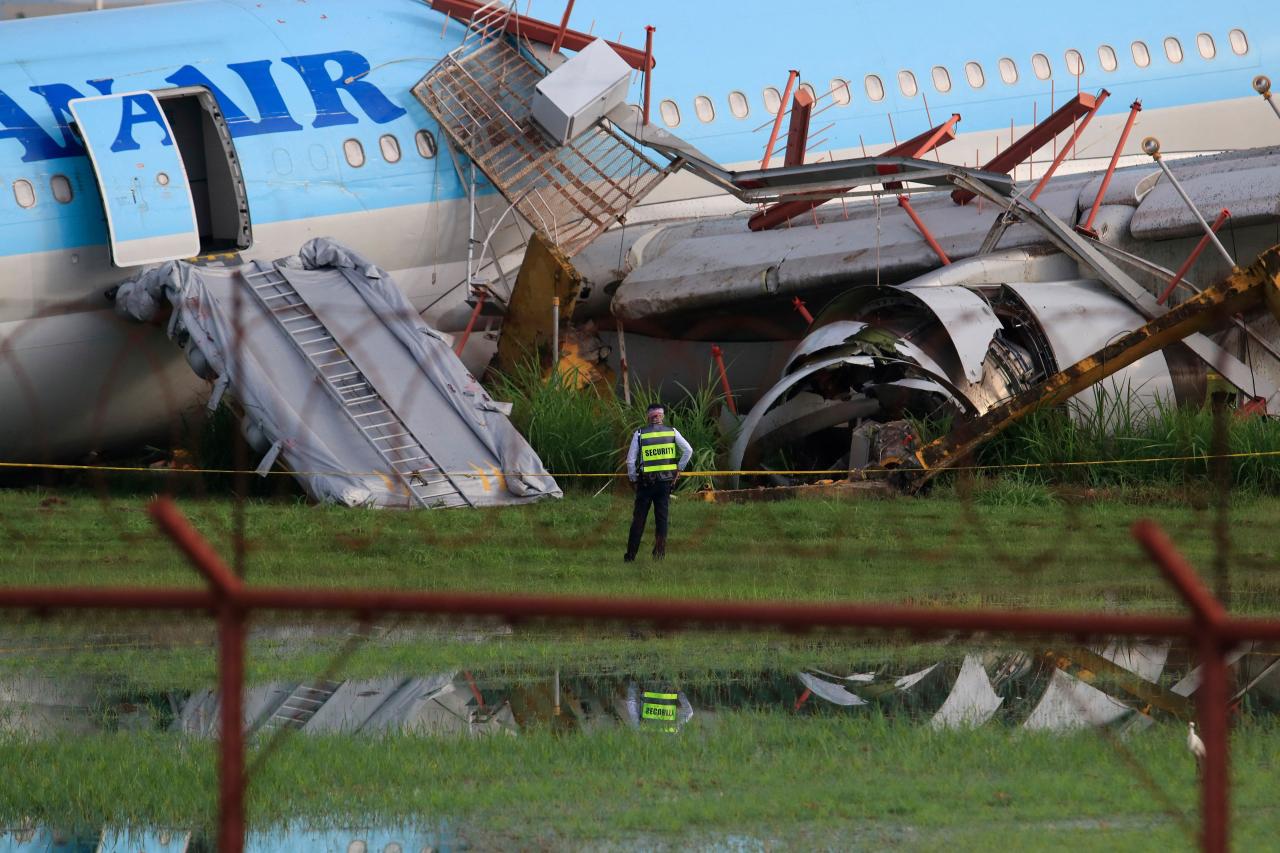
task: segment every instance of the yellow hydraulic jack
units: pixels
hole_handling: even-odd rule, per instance
[[[937,474],[967,457],[970,452],[1020,419],[1043,407],[1057,405],[1145,356],[1200,331],[1225,326],[1235,315],[1265,304],[1280,321],[1280,244],[1265,251],[1248,269],[1237,269],[1223,282],[1208,288],[1161,316],[1119,338],[1102,349],[1046,378],[1043,382],[1012,397],[978,417],[955,425],[950,433],[920,449],[892,474],[892,482],[909,492],[918,491]]]

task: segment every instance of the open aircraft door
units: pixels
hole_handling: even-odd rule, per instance
[[[105,208],[113,264],[119,267],[129,267],[199,255],[201,242],[190,181],[166,114],[156,97],[150,91],[74,99],[68,104],[92,163]]]

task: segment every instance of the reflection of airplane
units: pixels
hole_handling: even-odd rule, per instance
[[[195,1],[0,23],[0,379],[0,450],[6,458],[66,455],[134,440],[156,431],[203,392],[162,336],[114,319],[101,294],[134,272],[125,267],[203,252],[267,260],[293,253],[307,238],[324,233],[358,249],[391,271],[417,307],[446,329],[461,326],[469,239],[466,189],[432,119],[409,93],[415,81],[462,38],[464,25],[415,0],[378,0],[362,4]],[[653,4],[640,16],[626,5],[584,1],[575,8],[573,26],[638,44],[645,22],[657,25],[654,117],[721,162],[749,162],[760,152],[789,67],[798,64],[832,126],[816,149],[843,154],[879,150],[930,125],[940,113],[963,112],[965,133],[942,153],[957,161],[986,160],[1014,126],[1027,126],[1077,89],[1105,86],[1144,97],[1142,133],[1157,131],[1177,150],[1212,151],[1258,144],[1268,129],[1245,87],[1271,49],[1265,7],[1249,2],[1165,5],[1159,21],[1108,4],[1102,15],[1077,6],[1051,25],[1028,18],[1024,26],[997,8],[948,7],[902,51],[870,39],[850,58],[849,33],[873,35],[877,6],[833,2],[813,5],[801,16],[778,14],[762,39],[760,16],[736,4]],[[673,176],[631,220],[739,209],[740,203],[683,174]],[[1124,109],[1118,98],[1081,141],[1085,155],[1104,157]],[[513,229],[495,250],[515,249],[521,236]],[[536,12],[557,19],[560,7]]]

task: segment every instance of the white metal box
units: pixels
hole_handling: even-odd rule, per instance
[[[536,84],[531,106],[532,118],[559,144],[564,144],[593,125],[612,109],[624,103],[628,89],[631,67],[602,39],[596,39]]]

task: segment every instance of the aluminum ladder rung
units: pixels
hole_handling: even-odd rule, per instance
[[[425,507],[428,500],[454,506],[470,504],[455,485],[436,465],[427,451],[371,384],[360,368],[343,350],[337,340],[284,275],[273,269],[243,274],[263,308],[269,312],[329,389],[338,405],[400,480],[411,498]],[[311,685],[299,685],[269,719],[301,726],[315,711],[298,705],[303,703],[320,708],[334,691]],[[424,496],[414,480],[427,484],[425,477],[431,477],[430,487],[445,491]],[[377,416],[392,418],[378,423],[362,424],[361,420]],[[317,359],[335,353],[344,353],[342,358],[322,363]],[[291,298],[297,300],[272,308],[270,301]],[[312,323],[302,328],[291,328],[286,324],[304,320]],[[388,448],[387,443],[406,438],[413,440],[409,443]],[[403,431],[375,436],[376,431],[389,427]],[[405,466],[424,461],[429,463],[411,471],[403,470]],[[360,406],[376,400],[374,411],[360,411]],[[419,454],[405,459],[393,458],[405,450]],[[330,347],[319,351],[307,349],[318,345]],[[307,340],[303,334],[322,333]],[[272,288],[280,293],[263,293]],[[332,372],[336,369],[351,368],[341,372]],[[291,312],[298,316],[281,317]]]

